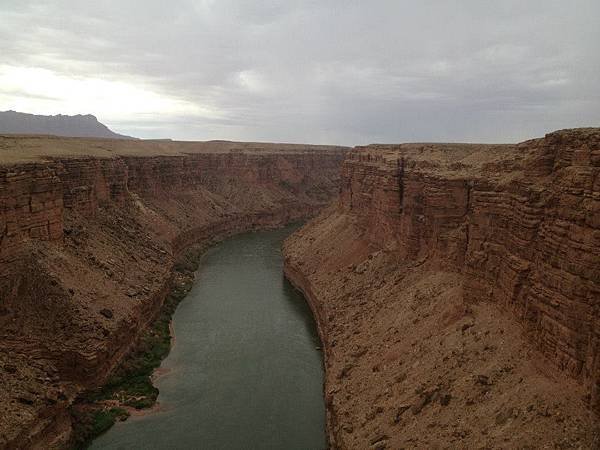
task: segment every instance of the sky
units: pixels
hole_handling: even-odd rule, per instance
[[[0,109],[41,114],[92,114],[116,132],[139,137],[196,140],[222,139],[252,141],[325,143],[351,145],[424,141],[449,142],[517,142],[563,128],[600,125],[600,1],[594,0],[215,0],[0,0]]]

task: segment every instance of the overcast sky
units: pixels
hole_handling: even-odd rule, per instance
[[[600,0],[368,0],[92,0],[0,0],[0,108],[40,114],[93,114],[117,132],[146,138],[219,139],[355,144],[378,142],[439,141],[515,142],[561,128],[600,125]]]

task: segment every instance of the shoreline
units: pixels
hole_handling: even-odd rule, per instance
[[[153,384],[156,381],[174,371],[170,368],[165,368],[161,365],[155,369],[150,377]],[[176,338],[173,325],[173,319],[169,323],[169,333],[171,341],[170,350],[172,350],[176,342]],[[151,409],[153,408],[148,408]]]
[[[337,422],[337,418],[331,407],[331,400],[327,393],[328,359],[329,359],[331,350],[325,330],[325,317],[314,294],[310,283],[299,270],[292,266],[290,259],[286,257],[284,252],[283,273],[285,277],[296,290],[300,292],[311,310],[321,344],[324,371],[323,386],[323,395],[325,404],[326,418],[326,432],[328,448],[335,449],[337,440],[333,431]]]
[[[155,318],[140,334],[138,341],[120,361],[106,383],[98,388],[82,392],[78,401],[71,406],[71,414],[74,424],[71,440],[73,449],[85,448],[95,439],[107,431],[118,422],[122,422],[130,418],[139,418],[159,412],[164,408],[157,400],[159,393],[153,382],[173,370],[159,367],[175,345],[176,338],[172,322],[173,316],[180,302],[186,298],[195,280],[195,274],[206,251],[226,239],[240,234],[280,228],[299,222],[305,222],[316,213],[312,210],[310,215],[300,218],[296,217],[276,220],[269,224],[251,224],[247,228],[224,230],[216,235],[187,246],[179,251],[172,269],[171,285]],[[140,349],[148,336],[167,319],[167,336],[159,335],[158,339],[164,341],[168,336],[168,347],[149,373],[145,374],[145,382],[149,392],[134,398],[134,405],[130,402],[132,394],[139,394],[128,387],[130,381],[138,376],[125,373],[121,383],[114,385],[110,380],[131,365],[135,366],[137,360],[155,352],[156,346],[149,346],[140,353]],[[78,409],[83,411],[83,421],[79,414],[72,412]],[[104,422],[101,427],[97,427],[97,422]],[[122,395],[117,399],[109,397]],[[88,423],[92,420],[92,426]]]

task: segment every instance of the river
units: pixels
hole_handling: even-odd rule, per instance
[[[244,234],[232,237],[207,251],[202,260],[193,288],[180,305],[173,318],[175,341],[169,356],[164,360],[155,383],[160,390],[158,410],[141,416],[136,416],[116,425],[93,442],[90,448],[95,450],[138,449],[278,449],[319,450],[325,448],[325,413],[322,388],[323,379],[322,356],[318,348],[320,344],[310,310],[302,297],[283,277],[283,258],[280,250],[283,239],[293,231],[293,226],[276,230]]]

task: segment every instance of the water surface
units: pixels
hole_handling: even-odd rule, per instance
[[[168,371],[158,379],[160,411],[119,423],[92,444],[91,449],[286,449],[317,450],[325,448],[325,416],[322,392],[323,372],[318,338],[311,314],[303,298],[283,277],[280,247],[283,240],[293,229],[289,227],[278,230],[240,235],[227,240],[207,252],[198,271],[195,285],[176,311],[173,321],[176,340],[171,352],[160,367]]]

